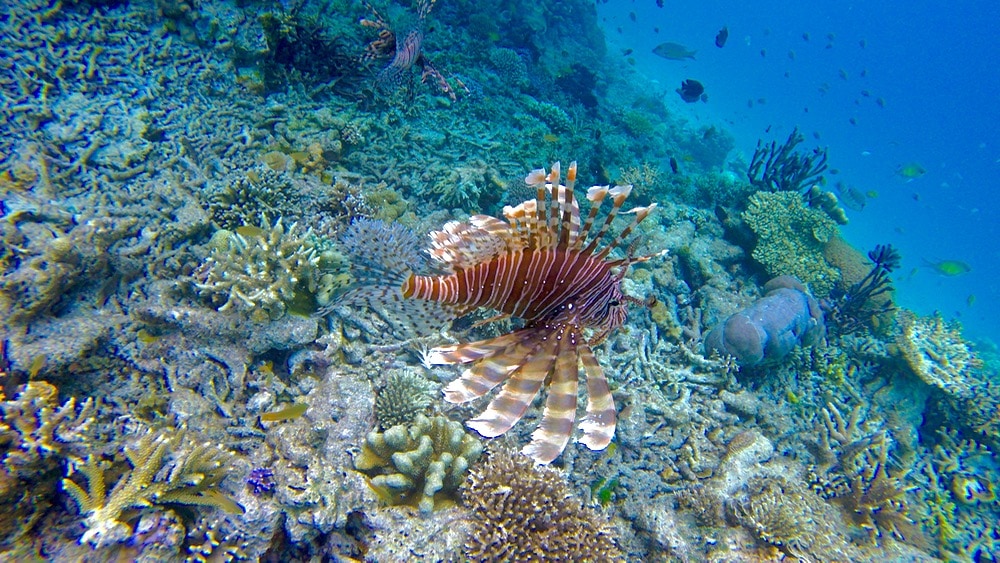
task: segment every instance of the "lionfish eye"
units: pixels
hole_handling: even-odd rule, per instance
[[[616,307],[620,305],[621,303],[619,300],[613,299],[609,301],[609,306]]]

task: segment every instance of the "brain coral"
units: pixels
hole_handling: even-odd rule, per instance
[[[791,275],[806,283],[817,297],[826,297],[840,277],[839,271],[828,263],[824,256],[824,245],[837,234],[837,225],[825,212],[805,207],[801,196],[796,192],[758,192],[750,197],[748,207],[741,217],[757,236],[757,243],[751,255],[762,264],[770,276]]]
[[[973,355],[957,328],[949,327],[939,315],[926,318],[917,317],[911,313],[902,313],[900,317],[901,331],[896,340],[900,352],[915,374],[928,384],[935,386],[952,395],[970,399],[977,382],[973,377],[973,370],[982,365]]]

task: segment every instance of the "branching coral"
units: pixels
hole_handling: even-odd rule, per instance
[[[757,242],[752,254],[755,260],[761,263],[770,276],[791,275],[806,283],[817,297],[825,297],[840,278],[840,272],[827,262],[823,254],[823,245],[838,233],[836,223],[821,211],[805,207],[800,196],[792,192],[759,192],[750,197],[748,208],[741,217],[757,236]]]
[[[433,387],[430,381],[415,372],[407,370],[405,371],[394,371],[387,376],[386,384],[378,391],[375,401],[375,413],[381,427],[385,429],[402,424],[409,424],[415,421],[417,415],[423,413],[431,403],[431,391]]]
[[[472,561],[582,561],[603,562],[624,561],[624,557],[607,522],[598,513],[575,498],[567,484],[557,470],[537,465],[528,457],[502,449],[491,450],[486,462],[474,469],[462,490],[462,502],[473,514],[472,531],[466,545],[466,556]]]
[[[464,480],[468,469],[479,457],[482,451],[482,442],[464,431],[461,424],[441,416],[430,418],[420,414],[412,425],[396,425],[383,433],[371,432],[367,436],[361,452],[355,459],[355,468],[371,477],[371,486],[388,504],[413,504],[424,514],[430,513],[447,495],[455,493]]]
[[[48,498],[54,491],[53,480],[60,472],[60,464],[65,456],[76,453],[84,448],[94,421],[94,400],[89,398],[78,407],[73,397],[59,405],[56,388],[47,382],[35,381],[27,384],[15,400],[0,402],[0,449],[3,453],[0,469],[0,531],[0,544],[13,537],[29,532],[51,503]]]
[[[294,224],[286,228],[280,218],[272,227],[241,227],[234,232],[218,230],[210,243],[211,253],[194,274],[194,288],[221,311],[235,310],[249,312],[253,320],[279,319],[290,306],[308,310],[315,307],[320,296],[329,297],[335,288],[346,283],[346,278],[341,275],[344,264],[339,254],[332,250],[322,250],[311,230],[303,232]]]
[[[165,432],[149,431],[123,450],[130,468],[108,491],[109,463],[92,453],[86,460],[77,460],[70,467],[62,488],[75,500],[85,517],[87,530],[80,539],[80,543],[90,543],[95,546],[107,545],[125,540],[133,531],[127,522],[132,511],[163,507],[177,504],[182,505],[215,507],[231,513],[241,513],[243,509],[219,490],[218,486],[227,474],[231,454],[209,443],[195,443],[182,431]],[[71,479],[78,470],[86,481],[86,487]]]
[[[917,376],[926,383],[939,388],[951,395],[962,398],[970,398],[977,383],[974,377],[974,370],[980,367],[980,363],[961,336],[960,329],[950,326],[938,315],[926,318],[917,317],[911,313],[905,312],[898,315],[902,329],[896,341],[900,353]]]

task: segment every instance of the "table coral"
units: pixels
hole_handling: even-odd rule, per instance
[[[398,425],[385,431],[369,433],[355,462],[356,469],[370,476],[371,487],[389,504],[415,504],[423,514],[430,513],[446,495],[455,493],[464,480],[466,471],[480,456],[483,447],[480,441],[465,432],[461,424],[441,416],[430,418],[419,414],[412,426]]]
[[[981,365],[961,336],[960,329],[948,325],[938,314],[924,319],[905,312],[899,315],[902,329],[895,342],[901,354],[916,375],[927,384],[940,388],[948,394],[963,398],[971,398],[976,383],[973,372]]]
[[[742,215],[744,221],[757,236],[757,242],[752,254],[753,258],[763,265],[771,276],[788,275],[795,276],[808,285],[815,295],[822,298],[828,294],[840,277],[839,271],[828,263],[823,254],[824,245],[837,234],[837,225],[825,212],[805,207],[800,195],[791,191],[776,192],[758,192],[750,198],[748,208]]]

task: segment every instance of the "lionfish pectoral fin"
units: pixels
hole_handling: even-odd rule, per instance
[[[474,363],[461,376],[445,387],[444,392],[446,401],[453,403],[464,403],[483,396],[510,376],[512,372],[520,368],[527,358],[532,355],[536,345],[532,344],[533,331],[521,330],[495,338],[464,344],[432,349],[427,360],[431,364],[459,364]]]
[[[613,398],[606,378],[596,358],[589,347],[584,345],[579,348],[579,356],[587,377],[587,413],[581,422],[580,427],[583,434],[579,441],[591,450],[602,450],[609,445],[614,435],[616,427],[616,412]]]
[[[533,343],[519,346],[508,355],[498,356],[483,361],[509,365],[508,371],[510,376],[497,396],[493,398],[486,409],[477,417],[467,422],[468,426],[488,438],[496,437],[505,433],[521,419],[533,400],[538,394],[556,360],[553,350],[558,346],[552,341],[539,340]]]
[[[578,384],[578,369],[577,348],[564,339],[565,346],[557,347],[555,361],[541,423],[533,433],[531,442],[521,451],[541,464],[548,464],[560,455],[568,443],[572,434],[576,417]]]

